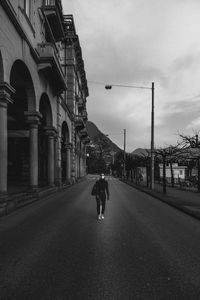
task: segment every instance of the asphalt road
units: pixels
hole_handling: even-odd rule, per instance
[[[138,299],[169,300],[193,300],[200,299],[200,222],[185,214],[117,180],[109,178],[110,195],[104,221],[97,220],[95,198],[89,195],[94,181],[94,177],[91,177],[63,192],[58,193],[30,205],[0,219],[0,300],[8,299],[31,300],[71,300],[87,299],[102,300],[133,300]]]

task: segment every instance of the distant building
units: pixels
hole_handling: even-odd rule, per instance
[[[86,174],[86,145],[89,141],[86,126],[87,117],[86,102],[88,91],[86,76],[79,39],[75,29],[73,15],[63,15],[61,0],[41,0],[35,1],[5,0],[0,2],[0,129],[0,195],[1,199],[11,188],[21,185],[35,191],[42,186],[46,187],[75,182],[79,178]]]
[[[137,178],[141,181],[147,181],[147,168],[145,167],[138,167],[136,168]]]
[[[185,180],[187,173],[187,166],[179,166],[178,163],[173,163],[172,166],[173,174],[175,181],[175,182],[181,180]],[[171,182],[171,168],[169,164],[167,164],[166,167],[166,180],[170,182]],[[163,178],[163,164],[159,164],[160,179],[161,178]]]

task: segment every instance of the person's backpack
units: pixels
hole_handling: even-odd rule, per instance
[[[96,183],[95,183],[92,189],[91,194],[92,196],[96,196],[97,192],[97,187]]]

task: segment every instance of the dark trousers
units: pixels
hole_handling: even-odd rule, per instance
[[[100,206],[102,206],[102,210],[101,213],[104,214],[105,210],[106,198],[106,194],[104,193],[100,193],[100,194],[96,196],[97,209],[97,213],[99,216],[100,212]]]

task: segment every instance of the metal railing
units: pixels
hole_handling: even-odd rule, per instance
[[[56,7],[54,6],[58,7],[58,8],[62,13],[62,7],[61,0],[43,0],[43,5],[46,7]]]

